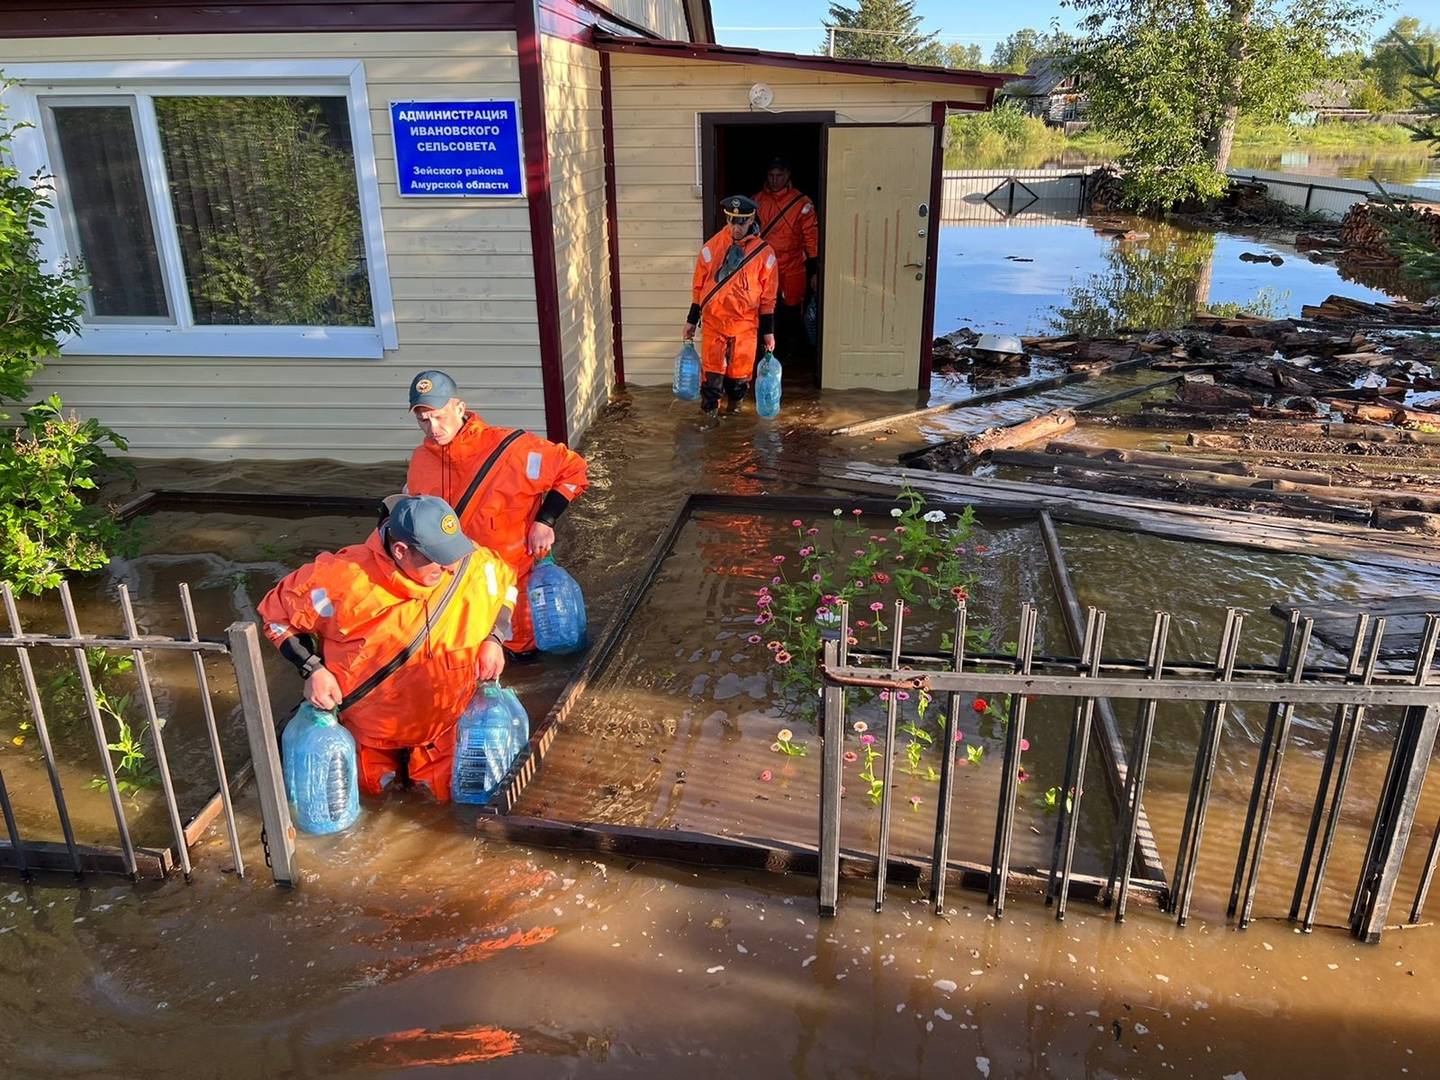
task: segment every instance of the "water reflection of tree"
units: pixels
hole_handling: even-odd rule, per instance
[[[204,324],[281,325],[369,325],[373,320],[365,264],[355,172],[344,98],[269,97],[174,97],[157,99],[156,105],[195,321]]]
[[[1132,241],[1116,240],[1104,253],[1105,268],[1069,288],[1065,303],[1055,308],[1050,322],[1056,332],[1068,335],[1104,336],[1126,328],[1150,329],[1179,326],[1189,321],[1199,306],[1208,302],[1216,240],[1213,233],[1182,229],[1160,222],[1139,222],[1136,227],[1150,236]]]

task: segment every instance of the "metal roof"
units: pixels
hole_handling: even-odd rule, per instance
[[[669,56],[678,58],[796,68],[824,73],[854,75],[895,80],[998,88],[1011,74],[998,73],[891,62],[835,58],[819,55],[807,55],[705,43],[622,37],[596,30],[593,42],[598,49],[609,52]]]

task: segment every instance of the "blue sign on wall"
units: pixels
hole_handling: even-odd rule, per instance
[[[524,175],[521,154],[517,102],[508,100],[466,102],[391,102],[391,116],[400,196],[483,197],[515,197],[524,195]]]

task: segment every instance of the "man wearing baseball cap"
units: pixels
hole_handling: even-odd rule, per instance
[[[285,577],[263,598],[258,609],[266,636],[304,677],[304,697],[319,709],[335,709],[358,743],[361,792],[376,796],[398,778],[425,785],[440,802],[449,800],[456,726],[479,681],[497,678],[505,666],[502,644],[508,639],[516,594],[514,574],[502,559],[467,539],[450,504],[432,496],[403,496],[396,500],[387,519],[364,543],[324,554]]]
[[[815,291],[819,272],[818,217],[813,201],[792,186],[790,164],[786,158],[778,156],[770,161],[764,187],[755,197],[761,234],[774,250],[778,264],[778,295],[776,313],[776,328],[786,360],[793,360],[808,351],[802,312],[808,294]]]
[[[412,454],[405,487],[409,493],[438,496],[453,506],[466,536],[497,554],[512,569],[519,592],[511,641],[506,646],[512,657],[524,661],[537,655],[527,591],[528,578],[533,565],[547,554],[554,545],[556,520],[588,486],[586,459],[568,448],[525,431],[488,425],[465,405],[455,380],[443,371],[426,370],[413,377],[409,390],[409,408],[425,438]]]
[[[703,317],[701,409],[714,416],[723,393],[732,412],[738,409],[746,396],[758,357],[757,348],[762,342],[766,350],[774,350],[774,317],[777,295],[777,256],[759,235],[756,202],[735,194],[720,201],[727,224],[701,247],[692,277],[692,301],[683,333],[684,340],[692,340]]]

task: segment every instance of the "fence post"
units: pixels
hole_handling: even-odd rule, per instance
[[[823,707],[821,796],[819,848],[819,914],[825,917],[832,917],[837,913],[838,899],[840,809],[840,791],[842,776],[842,750],[844,735],[844,689],[837,685],[825,685]],[[823,660],[826,670],[837,666],[841,642],[827,641],[824,646]],[[842,618],[842,635],[848,631],[848,618]]]
[[[227,637],[241,701],[260,802],[267,859],[277,884],[296,885],[295,834],[286,797],[279,750],[255,624],[248,622],[236,622],[227,629]]]

